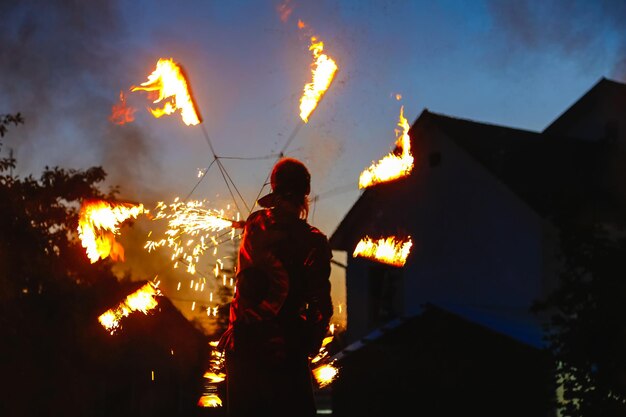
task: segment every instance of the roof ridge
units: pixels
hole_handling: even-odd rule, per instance
[[[482,121],[466,118],[439,113],[434,112],[427,110],[425,110],[429,116],[433,116],[437,118],[445,119],[479,125],[496,128],[535,134],[540,134],[543,132],[522,128],[509,126],[492,122]]]

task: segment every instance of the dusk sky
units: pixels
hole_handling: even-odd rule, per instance
[[[301,127],[285,154],[304,160],[312,174],[312,195],[320,195],[308,219],[329,236],[359,196],[358,179],[360,172],[392,150],[401,105],[411,125],[424,109],[450,116],[537,131],[541,131],[602,77],[626,82],[626,1],[410,1],[406,0],[368,1],[237,0],[223,1],[4,1],[0,2],[0,114],[22,112],[26,125],[12,128],[3,140],[2,155],[12,150],[19,163],[15,174],[39,176],[44,166],[84,169],[99,164],[108,174],[107,185],[120,185],[121,197],[151,207],[157,202],[187,197],[198,181],[197,172],[208,167],[214,159],[200,126],[184,126],[178,114],[156,119],[145,109],[151,104],[144,92],[130,92],[130,87],[145,82],[159,58],[171,58],[185,69],[212,145],[226,170],[250,206],[253,202],[280,151],[300,121],[298,104],[304,85],[310,81],[312,56],[308,49],[311,35],[324,42],[324,50],[340,67],[333,83],[306,125]],[[155,268],[166,278],[165,262],[151,260],[142,247],[149,225],[140,223],[125,243],[128,265],[137,265],[137,278],[151,279]],[[208,200],[210,208],[225,208],[233,202],[215,163],[190,198]],[[118,102],[122,90],[129,106],[137,109],[134,121],[121,126],[109,122],[112,106]],[[333,271],[336,300],[342,300],[340,271]],[[168,277],[163,291],[174,296],[176,279]],[[299,19],[307,26],[299,30]]]

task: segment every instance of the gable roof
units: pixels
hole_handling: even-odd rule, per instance
[[[605,144],[557,136],[551,136],[541,133],[438,115],[430,113],[430,117],[436,119],[437,128],[467,152],[537,212],[544,217],[564,216],[572,207],[578,207],[591,197],[596,200],[608,197],[598,195],[599,190],[597,184],[600,174],[600,168],[598,164],[605,149]]]

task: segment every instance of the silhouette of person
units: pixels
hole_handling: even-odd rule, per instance
[[[233,417],[254,416],[278,416],[301,417],[315,416],[314,388],[309,358],[316,355],[328,330],[333,311],[329,281],[332,253],[326,236],[307,222],[309,206],[310,174],[304,163],[292,158],[282,158],[275,165],[271,174],[271,193],[259,199],[258,203],[263,209],[251,213],[246,220],[239,250],[236,290],[230,308],[229,326],[217,346],[225,351],[226,375],[226,398],[228,415]]]

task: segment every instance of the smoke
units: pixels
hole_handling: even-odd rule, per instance
[[[486,4],[493,22],[493,36],[502,42],[501,59],[507,59],[510,54],[548,53],[555,56],[574,59],[584,66],[602,60],[612,62],[613,70],[608,76],[624,79],[626,74],[626,2],[607,0],[592,1],[578,0],[548,0],[540,2],[528,0],[512,1],[487,0]],[[512,44],[522,49],[511,48]],[[617,49],[617,55],[612,54]]]
[[[112,105],[116,103],[120,89],[127,88],[130,63],[124,60],[124,39],[127,34],[117,2],[83,2],[76,0],[54,0],[46,1],[27,0],[16,2],[3,2],[0,6],[0,63],[0,92],[0,113],[22,112],[26,125],[5,141],[5,146],[14,149],[22,174],[37,174],[44,165],[83,169],[97,165],[102,166],[109,175],[109,183],[124,188],[140,188],[134,184],[156,167],[150,152],[148,135],[136,126],[112,126],[108,120]]]
[[[64,168],[83,169],[93,166],[102,166],[107,173],[107,183],[102,187],[119,186],[121,198],[149,206],[151,201],[157,201],[156,184],[149,180],[159,168],[151,150],[152,138],[137,124],[115,125],[108,120],[112,106],[119,101],[119,92],[131,85],[132,63],[127,61],[136,57],[125,44],[126,29],[116,1],[85,2],[78,0],[23,1],[0,2],[0,89],[0,113],[22,113],[26,124],[13,130],[3,140],[3,150],[12,149],[17,157],[19,175],[39,175],[43,166],[59,166]],[[149,254],[143,249],[147,226],[142,224],[132,228],[124,226],[126,260],[119,268],[139,279],[152,279],[156,270],[167,265],[167,258],[158,254]]]

